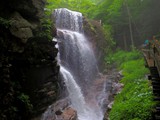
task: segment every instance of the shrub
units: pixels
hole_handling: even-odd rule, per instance
[[[118,51],[114,54],[111,54],[105,57],[106,66],[107,65],[113,65],[114,64],[118,67],[120,67],[122,63],[124,63],[131,60],[135,60],[142,57],[141,53],[137,50],[135,50],[131,52],[129,52],[121,50],[116,50]]]
[[[0,18],[0,26],[2,26],[6,28],[6,29],[9,28],[10,24],[10,21],[1,17]]]
[[[149,72],[144,66],[144,61],[142,57],[141,56],[140,52],[136,50],[131,52],[119,51],[112,56],[112,63],[116,62],[117,67],[123,71],[124,72],[122,72],[124,76],[121,81],[124,85],[124,87],[121,92],[117,95],[115,97],[114,103],[112,108],[109,114],[110,119],[113,120],[147,120],[151,119],[151,117],[152,109],[155,104],[152,99],[153,97],[151,87],[149,84],[149,82],[145,77],[145,75]]]

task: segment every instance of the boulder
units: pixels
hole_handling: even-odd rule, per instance
[[[69,98],[65,98],[65,99],[58,100],[54,105],[54,110],[56,114],[58,112],[56,111],[61,111],[61,112],[65,109],[71,104]]]
[[[31,30],[32,25],[26,20],[17,12],[13,13],[13,14],[11,18],[11,24],[10,31],[12,35],[18,38],[20,38],[21,41],[19,42],[26,43],[29,38],[33,37],[32,28]]]
[[[41,120],[75,120],[79,119],[77,117],[77,111],[70,107],[68,106],[70,106],[70,102],[69,98],[66,98],[59,100],[55,103],[48,107],[48,108],[43,114]]]
[[[63,118],[63,120],[77,120],[77,113],[73,108],[69,107],[68,108],[64,110],[62,114]]]

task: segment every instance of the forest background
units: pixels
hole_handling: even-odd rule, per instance
[[[79,12],[83,13],[84,16],[90,19],[93,19],[101,22],[106,34],[107,34],[108,40],[113,41],[109,44],[116,44],[116,47],[119,47],[128,50],[134,46],[138,47],[138,48],[143,44],[146,39],[152,39],[153,36],[159,37],[160,33],[159,34],[160,29],[159,25],[160,25],[160,15],[159,9],[160,1],[158,0],[48,0],[48,2],[47,11],[51,12],[56,8],[67,8],[71,10],[79,11]]]

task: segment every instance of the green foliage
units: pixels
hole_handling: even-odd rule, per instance
[[[67,8],[71,10],[78,11],[82,13],[86,16],[88,16],[88,14],[93,6],[95,6],[94,2],[93,2],[90,0],[47,0],[48,3],[46,7],[48,11],[48,12],[52,13],[54,9],[61,8]]]
[[[114,16],[119,16],[120,15],[120,11],[121,7],[123,4],[124,0],[113,0],[112,4],[111,4],[107,10],[108,14],[108,16],[111,16],[109,17]]]
[[[20,93],[22,94],[18,96],[18,99],[25,104],[25,109],[26,107],[27,111],[32,111],[33,107],[31,103],[30,104],[29,96],[24,94],[25,93]]]
[[[108,25],[103,25],[103,29],[105,36],[105,38],[106,42],[105,40],[106,45],[105,48],[103,48],[106,55],[104,56],[106,56],[111,53],[112,53],[112,50],[115,45],[115,41],[113,40],[112,33],[113,31],[112,26]]]
[[[112,26],[112,30],[113,30],[112,34],[117,43],[119,43],[121,48],[124,46],[125,46],[125,50],[127,48],[129,49],[131,43],[131,39],[129,25],[131,25],[132,26],[131,31],[132,29],[133,38],[135,45],[142,44],[143,40],[147,38],[152,36],[153,33],[155,35],[159,33],[159,29],[157,26],[157,22],[158,24],[159,17],[156,11],[158,11],[160,2],[157,1],[147,0],[104,0],[101,2],[97,2],[96,5],[91,7],[88,14],[90,18],[95,19],[102,20],[103,25],[108,25]],[[151,16],[146,16],[146,14],[154,14]]]
[[[48,0],[47,4],[45,6],[44,17],[40,19],[40,23],[39,28],[36,35],[38,37],[40,37],[47,40],[51,41],[53,37],[52,36],[53,32],[52,34],[52,29],[54,25],[53,26],[53,21],[51,19],[51,14],[54,8],[54,7],[58,6],[59,0],[54,1]],[[53,3],[57,2],[56,3],[56,4]]]
[[[10,21],[1,17],[0,18],[0,25],[6,28],[9,28],[10,24]]]
[[[123,69],[123,75],[126,76],[122,79],[123,83],[130,82],[135,79],[142,78],[144,77],[145,73],[149,72],[147,71],[149,70],[145,68],[144,64],[144,60],[143,59],[140,59],[136,60],[132,60],[128,62],[123,63],[120,68]],[[138,70],[137,68],[138,66]],[[140,66],[142,67],[139,67]]]
[[[59,8],[67,8],[72,10],[81,12],[82,13],[89,18],[93,19],[102,20],[102,24],[106,26],[110,26],[112,27],[112,31],[111,32],[112,36],[117,43],[121,43],[119,47],[125,46],[125,48],[126,49],[130,47],[131,41],[129,26],[130,24],[132,26],[132,30],[133,38],[135,45],[140,44],[144,41],[141,41],[153,35],[159,34],[159,29],[157,24],[159,19],[159,16],[156,11],[158,11],[160,2],[159,1],[147,0],[96,0],[47,0],[48,3],[46,7],[46,14],[50,15],[53,11],[54,9]],[[147,14],[151,14],[149,16],[145,15]],[[130,45],[128,47],[124,45]],[[127,43],[125,44],[124,39]],[[129,23],[129,19],[130,17],[130,21]],[[123,46],[122,44],[123,42],[124,44]]]
[[[114,54],[112,54],[112,53],[105,57],[106,66],[115,64],[117,67],[120,67],[121,64],[128,61],[133,60],[135,60],[142,57],[141,53],[139,52],[141,51],[135,50],[131,52],[129,52],[121,50],[118,49],[116,53]]]
[[[127,120],[138,119],[143,120],[150,119],[151,117],[152,108],[154,104],[152,100],[152,94],[151,89],[148,85],[148,81],[145,79],[136,79],[129,83],[125,84],[125,86],[122,90],[120,94],[118,94],[115,98],[115,102],[110,113],[110,119],[113,120]]]
[[[47,3],[45,7],[46,7],[45,10],[45,14],[50,15],[52,13],[54,9],[59,8],[62,3],[62,0],[47,0]]]
[[[52,35],[51,31],[52,27],[52,21],[48,18],[42,18],[41,20],[40,31],[42,32],[38,33],[38,35],[39,37],[46,38],[46,39],[51,41],[52,39]]]
[[[112,56],[114,56],[112,60],[114,62],[118,62],[118,66],[123,72],[124,77],[123,78],[121,81],[124,85],[124,87],[120,93],[116,95],[113,106],[109,114],[110,119],[113,120],[146,120],[151,119],[151,117],[152,109],[155,104],[152,99],[153,97],[152,92],[149,81],[145,78],[145,76],[148,72],[148,71],[144,66],[144,61],[141,56],[140,54],[141,53],[137,51],[127,52],[123,51],[119,51]]]
[[[122,8],[123,2],[125,0],[105,0],[103,1],[99,3],[98,2],[96,6],[91,8],[92,10],[90,13],[90,17],[96,19],[94,18],[98,19],[101,19],[105,25],[109,22],[107,21],[111,21],[114,22],[115,18],[116,17],[120,16],[121,6]]]

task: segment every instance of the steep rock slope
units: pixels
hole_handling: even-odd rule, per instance
[[[42,20],[44,17],[44,10],[45,0],[20,0],[22,1],[14,0],[6,0],[4,1],[0,1],[0,63],[0,118],[3,120],[27,120],[34,116],[38,116],[53,102],[57,99],[58,91],[58,68],[55,58],[57,54],[57,49],[54,48],[55,43],[48,39],[47,35],[45,33],[41,34],[44,29],[42,24]],[[54,29],[52,27],[52,32]]]
[[[107,47],[107,42],[103,28],[100,21],[92,20],[90,20],[86,18],[84,18],[84,33],[85,35],[92,44],[92,48],[94,49],[94,53],[95,53],[98,65],[100,69],[100,71],[103,71],[104,67],[104,57],[105,53],[104,48]]]

